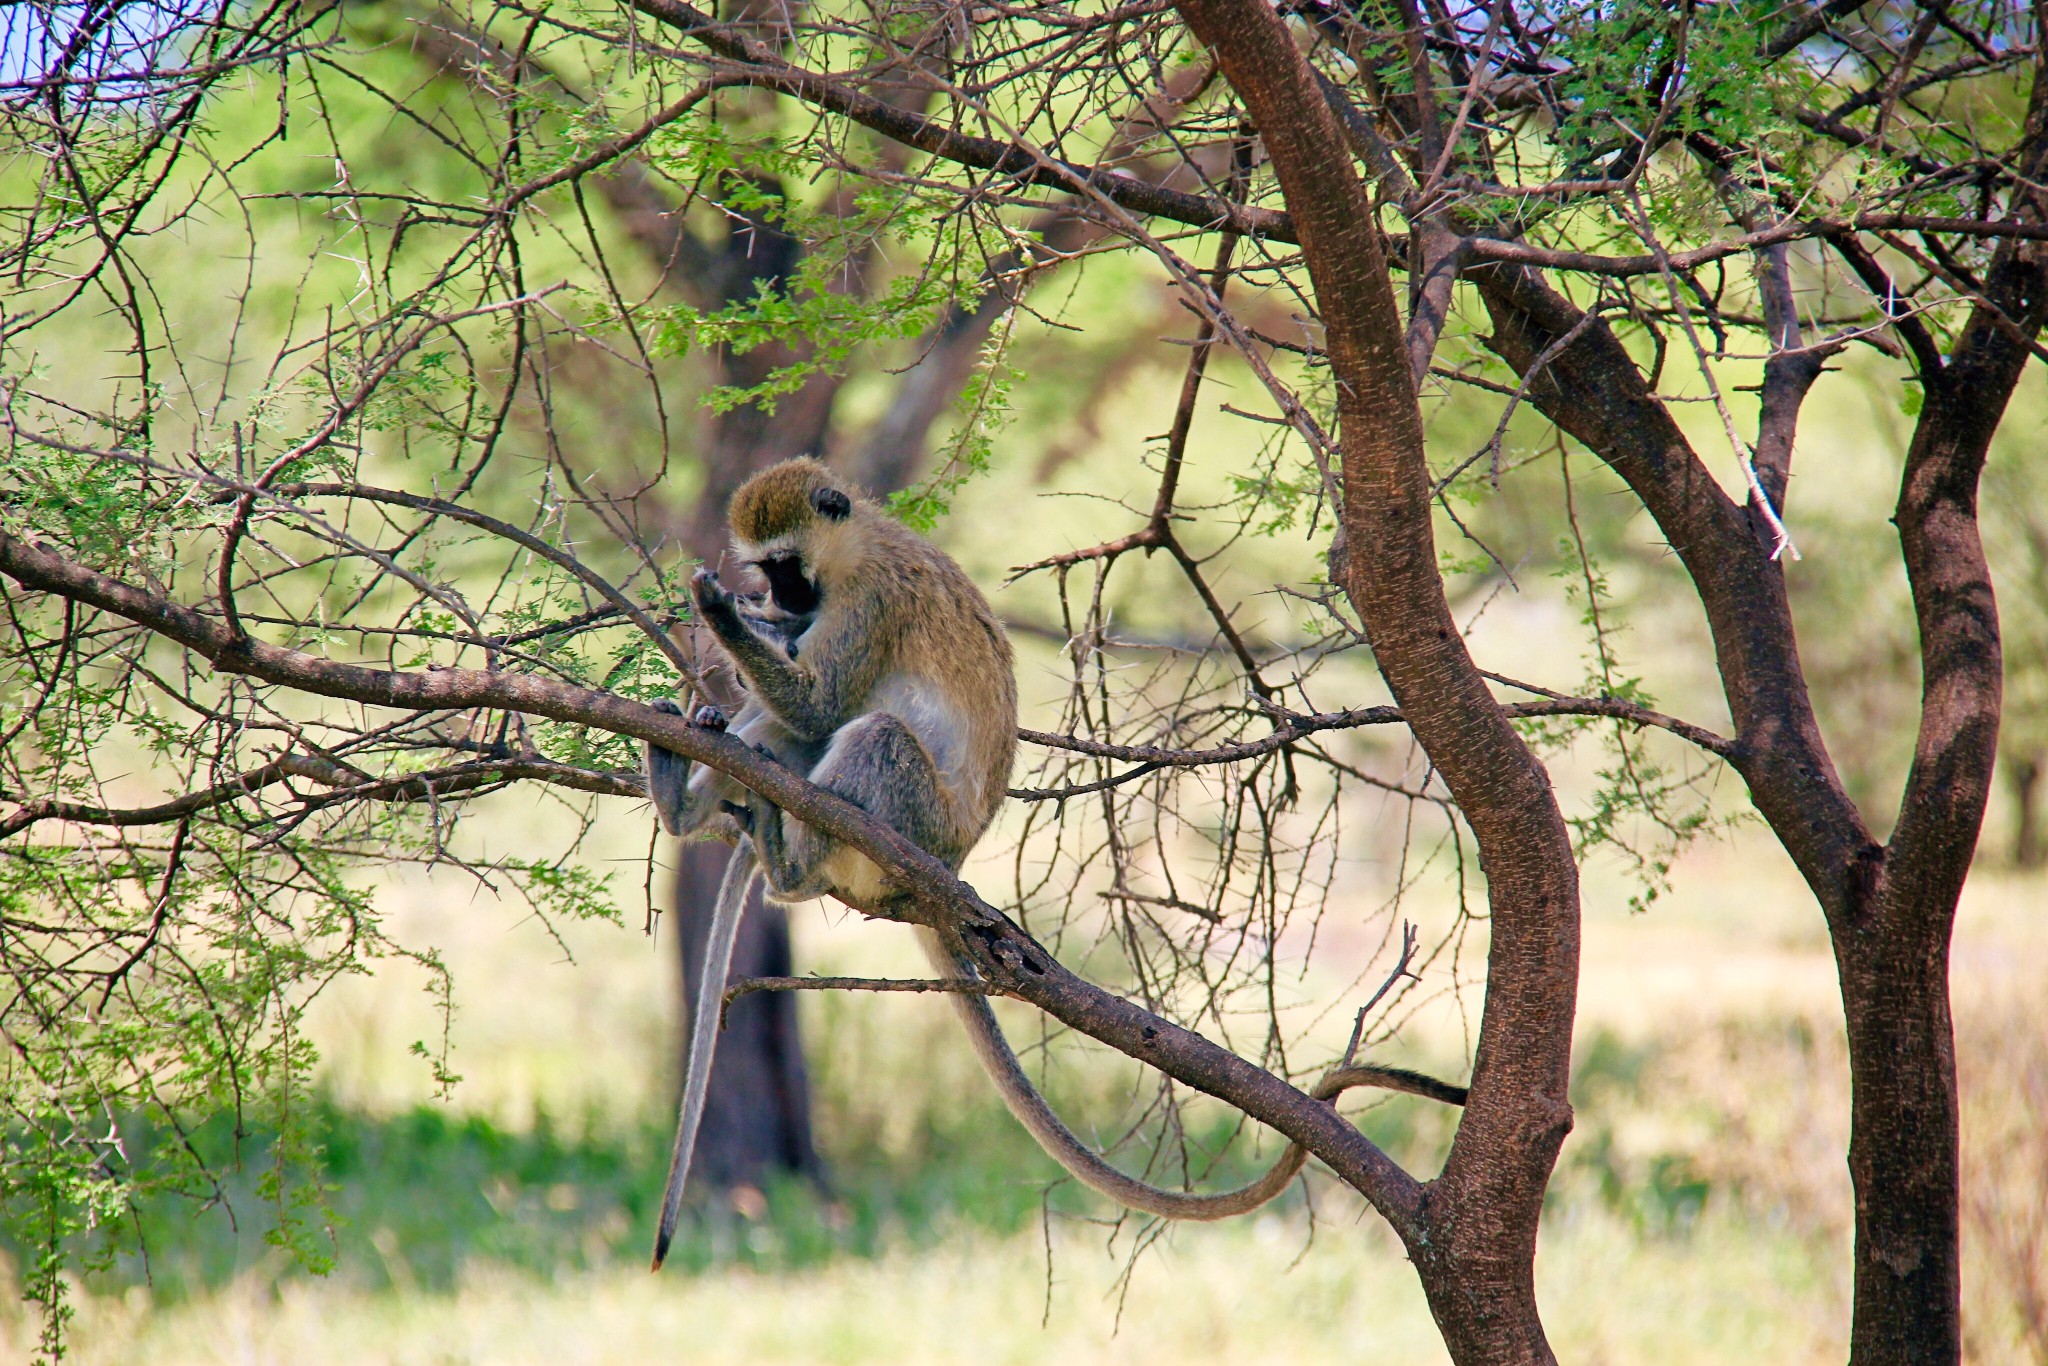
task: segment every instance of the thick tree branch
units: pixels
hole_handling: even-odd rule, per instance
[[[30,541],[0,529],[0,571],[30,591],[52,594],[126,618],[206,659],[217,671],[242,674],[306,693],[407,710],[500,709],[596,727],[656,744],[725,773],[802,820],[858,849],[886,870],[900,890],[888,905],[858,908],[868,913],[948,928],[959,934],[984,978],[1072,1027],[1227,1103],[1301,1144],[1375,1204],[1403,1236],[1414,1233],[1421,1206],[1420,1187],[1397,1164],[1331,1109],[1273,1074],[1194,1033],[1075,976],[936,859],[859,809],[812,785],[728,733],[693,727],[683,719],[606,692],[529,676],[454,668],[415,674],[348,664],[234,635],[221,623],[149,591],[107,576]]]
[[[1433,1184],[1429,1238],[1407,1241],[1452,1354],[1472,1361],[1553,1360],[1536,1311],[1531,1266],[1543,1190],[1572,1117],[1566,1093],[1577,974],[1578,888],[1570,839],[1546,776],[1487,688],[1448,609],[1436,559],[1421,417],[1373,206],[1353,168],[1344,135],[1295,39],[1275,11],[1256,0],[1180,0],[1178,8],[1196,36],[1212,52],[1261,131],[1303,247],[1339,398],[1346,555],[1341,578],[1396,702],[1480,841],[1493,920],[1487,992],[1469,1101],[1443,1174]]]
[[[1736,731],[1733,759],[1759,805],[1831,915],[1848,903],[1849,871],[1872,840],[1828,756],[1808,697],[1780,567],[1769,560],[1767,541],[1709,473],[1604,319],[1596,319],[1552,359],[1530,396],[1550,418],[1606,461],[1643,502],[1687,570],[1704,605]],[[1471,272],[1496,325],[1489,344],[1521,372],[1557,339],[1581,327],[1587,314],[1525,267],[1499,266]]]
[[[2048,320],[2048,250],[2010,241],[1996,250],[1983,289],[1941,373],[1924,379],[1927,397],[1907,454],[1895,515],[1921,639],[1922,707],[1913,760],[1890,844],[1891,874],[1929,883],[1927,895],[1953,903],[1945,884],[1960,892],[1988,798],[2002,699],[2002,653],[1997,611],[1977,517],[1978,483],[2001,419]],[[2039,188],[2048,169],[2048,62],[2037,61],[2026,122],[2017,152],[2025,186],[2016,196],[2015,212],[2048,229],[2048,191]]]

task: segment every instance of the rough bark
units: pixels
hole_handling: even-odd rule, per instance
[[[822,1178],[822,1165],[811,1138],[809,1089],[800,1051],[797,1000],[791,994],[767,993],[730,1011],[710,1079],[695,1160],[705,1186],[718,1190],[760,1185],[773,1173]],[[840,384],[836,377],[818,374],[770,410],[749,403],[721,413],[709,423],[696,462],[701,481],[690,504],[681,511],[680,539],[687,554],[717,567],[729,543],[724,511],[733,493],[751,474],[781,459],[820,451]],[[677,1084],[685,1078],[689,1021],[704,1004],[694,999],[697,971],[728,850],[721,844],[692,843],[677,847],[673,907],[679,974]],[[758,209],[730,227],[709,273],[726,305],[783,287],[799,265],[803,246]],[[755,892],[748,905],[731,967],[734,979],[790,973],[788,912]],[[799,357],[789,346],[771,342],[741,354],[722,348],[716,357],[720,383],[749,388]],[[782,187],[766,181],[756,187],[774,195]]]
[[[1691,574],[1706,609],[1741,747],[1734,759],[1758,808],[1800,868],[1827,917],[1843,995],[1852,1075],[1851,1173],[1857,1202],[1852,1363],[1948,1363],[1960,1360],[1959,1127],[1947,967],[1956,906],[1979,837],[1993,773],[2002,696],[1999,621],[1977,520],[1977,487],[1990,444],[2048,316],[2048,255],[2032,239],[2048,221],[2048,197],[2038,187],[2048,163],[2048,63],[2036,58],[2026,121],[2011,153],[2017,172],[1996,248],[1967,322],[1944,357],[1928,327],[1906,312],[1892,314],[1927,396],[1908,451],[1895,516],[1919,631],[1923,689],[1916,749],[1890,841],[1879,847],[1844,792],[1812,720],[1780,574],[1754,516],[1747,536],[1613,336],[1597,321],[1550,366],[1536,399],[1557,422],[1606,459],[1640,496]],[[1502,267],[1475,272],[1497,328],[1491,344],[1519,368],[1584,316],[1526,270]],[[1766,410],[1759,464],[1781,490],[1802,385],[1784,385],[1793,402]],[[1895,297],[1881,265],[1851,232],[1836,232],[1829,244],[1881,300]]]
[[[1976,517],[1976,487],[1990,442],[2042,322],[2044,285],[2034,248],[2008,247],[1987,279],[1988,296],[1941,370],[1922,374],[1929,398],[1910,446],[1896,516],[1921,636],[1923,700],[1915,758],[1891,841],[1879,846],[1846,793],[1819,732],[1805,684],[1783,578],[1760,522],[1722,493],[1604,322],[1594,319],[1531,386],[1531,396],[1558,424],[1606,460],[1643,501],[1693,580],[1707,615],[1739,745],[1733,759],[1759,810],[1796,863],[1827,917],[1843,995],[1852,1074],[1851,1173],[1856,1195],[1854,1362],[1953,1362],[1960,1359],[1958,1108],[1947,971],[1954,912],[1980,830],[1995,755],[2001,681],[1997,617]],[[1580,325],[1584,314],[1525,267],[1498,265],[1473,271],[1496,328],[1490,344],[1523,373],[1546,347]]]
[[[1939,374],[1922,375],[1928,398],[1908,453],[1895,515],[1921,641],[1922,703],[1914,756],[1894,829],[1865,903],[1831,924],[1847,1008],[1852,1077],[1851,1173],[1858,1197],[1852,1362],[1947,1363],[1961,1359],[1959,1118],[1947,967],[1956,906],[1977,844],[1995,770],[2003,668],[1996,604],[1978,521],[1977,493],[1990,444],[2048,314],[2048,261],[2037,247],[2008,247],[2000,250],[1985,280],[1985,293]],[[2037,140],[2048,111],[2048,85],[2038,81],[2029,129]]]
[[[1566,1098],[1579,949],[1577,872],[1568,836],[1546,774],[1502,713],[1468,654],[1445,600],[1435,552],[1422,428],[1400,319],[1366,188],[1351,171],[1343,133],[1290,34],[1272,10],[1251,0],[1180,0],[1179,11],[1219,64],[1264,139],[1308,264],[1339,395],[1347,593],[1373,643],[1376,660],[1415,735],[1452,791],[1480,846],[1492,916],[1488,985],[1470,1096],[1445,1169],[1426,1189],[1421,1216],[1403,1235],[1450,1353],[1459,1363],[1552,1362],[1533,1291],[1533,1259],[1543,1192],[1572,1115]]]
[[[731,1012],[713,1073],[695,1166],[708,1187],[760,1186],[773,1173],[822,1176],[809,1125],[809,1093],[798,1042],[795,998],[772,993]],[[753,297],[756,289],[778,287],[799,263],[803,247],[759,210],[732,224],[722,240],[708,242],[693,230],[666,188],[637,160],[623,156],[591,177],[609,210],[653,266],[662,285],[701,307],[714,308]],[[733,491],[753,472],[782,457],[816,452],[824,441],[838,382],[819,376],[773,411],[743,405],[710,421],[694,462],[701,479],[695,500],[685,508],[662,507],[655,515],[694,557],[716,565],[725,548],[724,509]],[[582,103],[572,86],[531,58],[515,54],[453,10],[436,7],[410,33],[418,57],[451,75],[474,73],[510,89],[536,85]],[[723,846],[690,844],[676,850],[672,921],[679,958],[677,1085],[681,1084],[696,973],[688,967],[701,950],[727,853]],[[790,970],[787,912],[755,895],[734,954],[734,976],[782,975]],[[788,347],[770,344],[741,355],[723,350],[715,356],[719,383],[747,388],[797,357]],[[779,193],[771,181],[756,188]]]

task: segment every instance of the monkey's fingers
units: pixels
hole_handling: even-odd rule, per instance
[[[705,704],[698,707],[690,718],[690,724],[697,728],[714,731],[725,731],[729,723],[727,715],[723,709],[714,704]]]
[[[716,573],[709,569],[700,566],[693,574],[690,584],[691,595],[700,612],[719,609],[732,610],[733,596],[724,586]]]

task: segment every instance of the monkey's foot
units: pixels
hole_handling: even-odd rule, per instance
[[[723,799],[720,804],[722,811],[733,819],[742,832],[749,835],[753,834],[755,826],[754,816],[751,807]]]
[[[658,698],[651,701],[649,705],[658,712],[668,715],[680,716],[684,715],[684,709],[679,703],[672,699],[666,698]]]
[[[695,728],[712,731],[725,731],[730,721],[723,709],[714,704],[705,704],[698,707],[690,716],[690,724]]]

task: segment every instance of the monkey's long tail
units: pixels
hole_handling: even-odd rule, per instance
[[[952,998],[980,1058],[1010,1110],[1046,1152],[1077,1180],[1131,1209],[1168,1218],[1199,1221],[1217,1220],[1252,1211],[1280,1195],[1306,1164],[1307,1149],[1293,1144],[1263,1175],[1235,1190],[1206,1194],[1160,1188],[1121,1172],[1081,1141],[1052,1110],[1015,1057],[985,996],[958,992]],[[1400,1091],[1462,1107],[1468,1090],[1406,1069],[1355,1065],[1331,1071],[1311,1092],[1318,1100],[1330,1100],[1348,1089],[1367,1086]],[[919,931],[935,970],[943,977],[974,979],[975,970],[931,930]]]
[[[759,867],[750,838],[740,840],[730,857],[718,892],[693,1008],[686,1079],[651,1269],[658,1271],[671,1247],[704,1108],[720,1027],[724,992],[736,942],[739,922]]]

